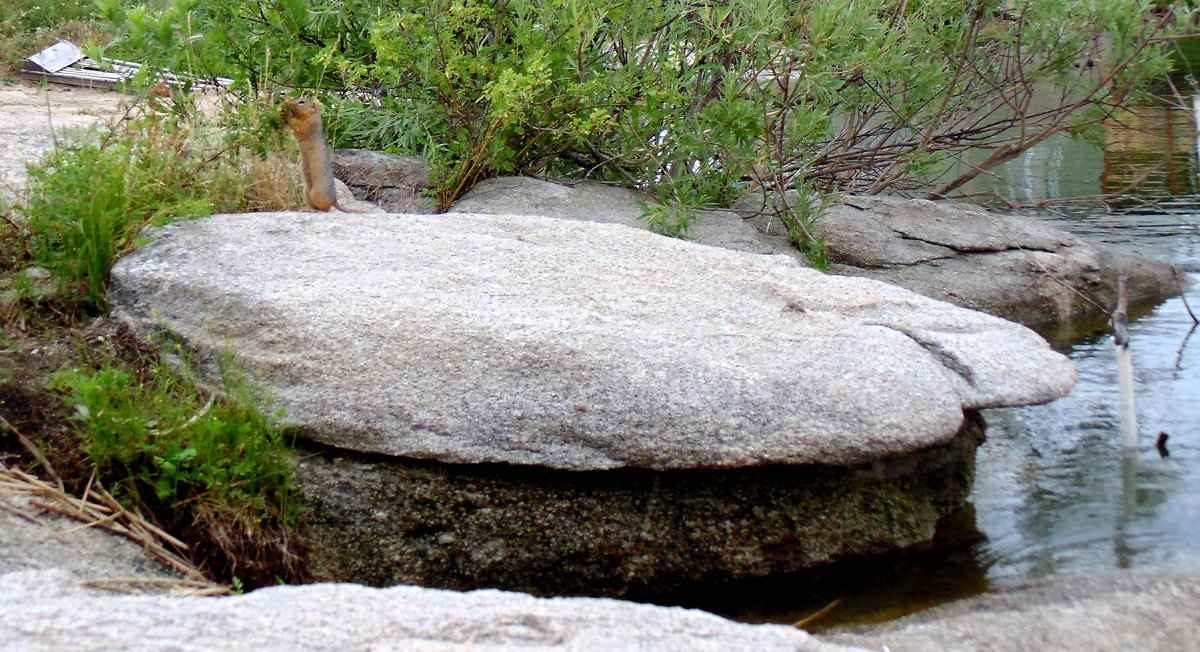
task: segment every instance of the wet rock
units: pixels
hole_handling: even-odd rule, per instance
[[[750,255],[664,238],[626,227],[526,216],[448,215],[399,217],[261,213],[219,216],[165,227],[158,240],[119,262],[112,272],[112,314],[145,335],[164,330],[206,355],[227,350],[259,374],[305,437],[349,450],[460,463],[504,462],[573,470],[723,468],[769,464],[852,464],[948,442],[959,430],[966,410],[1049,401],[1068,392],[1074,381],[1073,365],[1026,328],[869,280],[819,274],[786,257]]]
[[[312,576],[321,581],[353,581],[382,586],[403,583],[458,589],[498,587],[545,595],[592,595],[648,597],[702,583],[707,585],[810,568],[838,559],[875,554],[931,540],[940,519],[958,509],[972,488],[976,447],[982,442],[982,421],[974,416],[950,443],[850,467],[820,465],[772,466],[730,470],[651,471],[639,469],[575,472],[511,465],[457,465],[340,453],[305,455],[295,474],[305,503]]]
[[[1000,652],[1039,652],[1045,650],[1100,652],[1124,652],[1130,650],[1165,652],[1198,649],[1195,613],[1200,609],[1200,575],[1160,573],[1145,571],[1120,571],[1077,576],[1057,577],[948,604],[895,621],[825,637],[834,642],[874,649],[888,648],[913,652],[943,652],[985,650]]]
[[[428,167],[422,158],[358,149],[338,149],[330,153],[335,176],[349,186],[356,198],[377,204],[388,213],[432,213],[434,208],[434,201],[420,192],[430,188]]]
[[[606,650],[719,651],[743,649],[801,652],[852,652],[853,648],[824,643],[800,630],[787,626],[737,624],[703,612],[598,599],[547,599],[495,591],[463,593],[408,587],[376,589],[344,584],[269,587],[239,596],[215,598],[177,598],[134,596],[95,597],[82,593],[63,570],[0,575],[0,650],[105,650],[203,652],[254,650],[264,652],[375,650],[489,650],[517,648],[535,650]]]
[[[967,205],[878,197],[846,197],[823,215],[815,231],[830,248],[831,272],[876,279],[899,285],[924,295],[1004,317],[1040,328],[1110,311],[1114,306],[1117,275],[1128,276],[1132,304],[1157,302],[1179,293],[1172,266],[1120,247],[1081,239],[1036,219],[990,212]]]

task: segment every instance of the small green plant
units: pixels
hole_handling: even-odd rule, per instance
[[[115,261],[136,244],[139,231],[148,224],[161,225],[180,219],[241,210],[288,207],[288,193],[274,190],[272,186],[295,184],[297,176],[287,171],[262,165],[269,149],[286,151],[269,119],[271,114],[255,102],[240,106],[238,119],[206,118],[183,92],[167,99],[151,96],[135,102],[121,119],[54,149],[43,161],[29,170],[30,184],[25,203],[18,208],[26,219],[9,223],[19,229],[29,261],[49,270],[58,288],[60,302],[93,310],[102,309],[110,270]]]
[[[114,365],[60,372],[53,384],[76,409],[76,422],[83,449],[100,475],[120,498],[151,513],[177,531],[189,533],[192,540],[200,542],[198,562],[227,577],[236,576],[253,585],[270,584],[277,575],[296,579],[300,572],[288,533],[296,527],[299,509],[291,479],[292,456],[278,421],[280,413],[265,412],[258,406],[271,404],[265,393],[224,363],[219,393],[199,388],[189,371],[176,372],[158,362],[138,371]]]

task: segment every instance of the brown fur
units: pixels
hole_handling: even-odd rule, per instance
[[[300,150],[305,202],[309,208],[319,211],[328,211],[333,207],[345,212],[362,212],[345,208],[338,203],[331,160],[324,135],[321,118],[321,104],[314,99],[308,98],[289,98],[283,102],[285,120],[295,136]]]

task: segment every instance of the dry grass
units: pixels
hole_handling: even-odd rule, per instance
[[[245,190],[245,200],[246,209],[253,212],[262,211],[296,210],[301,208],[302,186],[299,170],[299,164],[293,151],[272,151],[264,158],[251,157],[246,170],[247,186]]]
[[[32,515],[0,502],[0,508],[28,521],[38,523],[43,514],[52,513],[79,521],[83,524],[74,529],[95,528],[128,539],[142,547],[147,556],[181,575],[181,579],[118,578],[86,581],[83,585],[114,590],[127,590],[133,586],[150,584],[174,588],[176,594],[197,595],[223,595],[231,593],[231,588],[214,582],[185,558],[189,546],[124,506],[93,476],[78,497],[69,493],[60,477],[36,445],[0,415],[0,421],[39,462],[52,483],[0,462],[0,494],[28,496],[30,505],[41,511]]]

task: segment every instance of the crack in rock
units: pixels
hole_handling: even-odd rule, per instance
[[[908,337],[928,352],[943,366],[958,375],[972,388],[976,388],[975,376],[971,366],[952,351],[943,346],[939,343],[920,336],[891,324],[876,323],[871,324],[891,329]]]
[[[894,228],[890,229],[903,240],[909,240],[949,249],[960,254],[970,254],[999,253],[1007,251],[1035,251],[1055,254],[1059,250],[1032,246],[1018,245],[1002,246],[998,248],[972,247],[937,241],[919,237]]]

